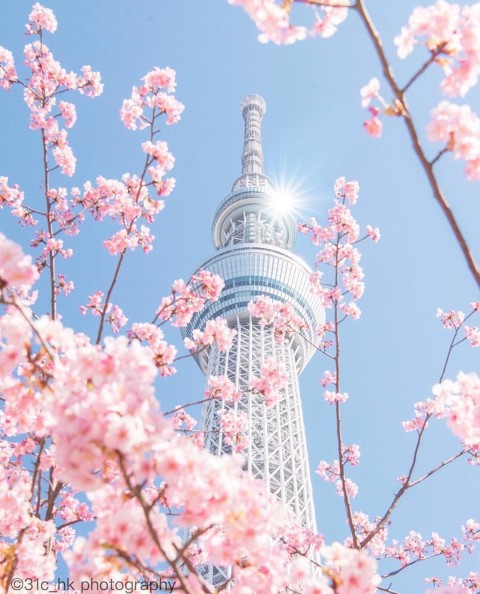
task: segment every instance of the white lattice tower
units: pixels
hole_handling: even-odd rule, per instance
[[[184,334],[190,337],[195,328],[203,329],[207,320],[222,316],[237,332],[232,348],[226,353],[219,352],[216,346],[197,355],[197,362],[206,376],[227,375],[243,395],[239,402],[231,406],[220,400],[212,400],[203,405],[201,427],[206,432],[205,444],[208,450],[217,455],[230,453],[231,448],[225,444],[219,421],[219,412],[230,406],[248,415],[250,444],[246,452],[246,469],[256,477],[264,480],[268,490],[291,508],[300,522],[312,530],[316,529],[310,474],[299,388],[298,377],[313,353],[317,327],[325,318],[318,298],[311,293],[309,287],[310,268],[290,251],[295,239],[295,225],[289,212],[277,213],[276,196],[272,183],[264,174],[261,138],[261,123],[266,107],[264,99],[256,94],[244,98],[241,105],[245,128],[241,176],[233,183],[232,191],[222,202],[214,218],[212,235],[217,252],[200,267],[220,275],[226,283],[218,301],[207,305],[193,317]],[[310,335],[306,339],[296,336],[281,344],[275,341],[272,328],[262,325],[248,314],[247,303],[264,294],[280,302],[289,302],[308,326]],[[278,403],[273,408],[266,408],[262,397],[251,393],[248,388],[251,377],[259,375],[262,363],[269,358],[283,361],[290,379]],[[230,578],[230,568],[204,567],[204,575],[215,586]]]

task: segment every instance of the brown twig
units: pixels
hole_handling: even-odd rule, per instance
[[[401,116],[405,124],[415,152],[426,175],[435,199],[443,212],[455,237],[470,271],[478,287],[480,288],[480,270],[470,250],[467,242],[446,199],[441,190],[433,169],[433,165],[427,158],[422,148],[416,128],[409,110],[404,91],[399,86],[394,78],[393,71],[386,56],[380,36],[365,5],[365,0],[356,0],[355,8],[367,30],[368,35],[372,42],[382,67],[383,73],[397,101],[402,107]]]

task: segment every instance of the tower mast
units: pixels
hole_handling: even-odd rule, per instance
[[[216,345],[198,354],[196,360],[206,377],[227,375],[243,396],[235,405],[216,399],[206,402],[202,410],[201,427],[205,432],[205,446],[211,452],[218,455],[230,453],[231,449],[225,442],[221,430],[219,413],[232,407],[248,415],[250,443],[246,451],[246,470],[264,481],[268,490],[291,508],[299,522],[312,531],[316,530],[315,516],[298,378],[314,352],[316,328],[324,321],[324,313],[318,297],[312,294],[309,287],[310,268],[291,251],[295,238],[295,224],[289,212],[278,213],[275,209],[276,192],[270,179],[265,175],[261,133],[261,123],[266,110],[265,100],[260,95],[249,95],[240,103],[245,125],[241,176],[234,182],[231,193],[220,204],[213,221],[212,236],[216,252],[200,266],[224,278],[225,286],[218,301],[207,303],[203,309],[194,315],[183,334],[191,338],[194,328],[202,330],[209,319],[223,317],[237,333],[229,352],[220,352]],[[296,335],[279,345],[272,328],[260,325],[259,320],[251,317],[248,310],[248,303],[263,294],[278,302],[292,304],[296,314],[307,324],[307,341]],[[269,357],[282,361],[290,378],[277,404],[267,409],[262,397],[248,390],[250,378],[260,375],[261,364]],[[204,568],[204,577],[216,586],[230,578],[230,568],[211,566]]]

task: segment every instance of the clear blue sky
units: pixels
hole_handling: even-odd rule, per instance
[[[350,475],[361,487],[353,508],[381,516],[398,485],[394,479],[406,472],[415,437],[404,433],[400,422],[413,416],[413,402],[427,398],[439,375],[450,337],[435,317],[436,307],[465,309],[478,296],[457,247],[412,154],[402,123],[391,119],[381,140],[368,139],[361,126],[365,115],[359,103],[359,88],[380,72],[371,46],[354,14],[330,40],[317,39],[287,47],[258,44],[254,27],[243,11],[222,0],[183,2],[176,0],[84,0],[80,2],[46,2],[56,12],[60,29],[45,41],[66,68],[77,70],[85,63],[102,72],[106,90],[98,100],[74,97],[79,118],[69,137],[78,161],[77,175],[53,182],[70,187],[101,175],[113,178],[140,170],[142,133],[126,131],[117,116],[122,100],[153,65],[170,66],[178,72],[178,98],[187,105],[181,123],[163,130],[176,159],[177,187],[155,225],[156,245],[151,255],[130,254],[114,299],[132,321],[148,321],[173,279],[188,276],[213,250],[209,229],[216,208],[239,173],[243,126],[238,103],[245,94],[261,93],[268,105],[263,128],[267,173],[301,180],[310,200],[304,215],[322,219],[330,203],[332,183],[340,174],[360,181],[361,195],[357,212],[359,222],[381,227],[382,239],[378,245],[365,245],[363,259],[367,288],[361,303],[363,318],[344,328],[344,386],[351,399],[344,410],[346,443],[361,443],[363,463]],[[480,518],[480,471],[463,462],[406,496],[394,519],[390,534],[400,539],[412,528],[427,536],[434,530],[447,538],[460,534],[460,524],[470,517]],[[28,114],[18,88],[0,94],[0,173],[26,190],[29,204],[41,199],[40,138],[28,129]],[[76,290],[64,305],[64,321],[79,330],[93,331],[93,319],[79,317],[78,308],[97,289],[105,290],[115,262],[100,245],[109,230],[89,223],[71,245],[78,248],[73,261]],[[319,380],[327,366],[319,356],[311,362],[301,381],[311,466],[335,457],[333,411],[323,400]],[[438,171],[441,182],[472,248],[480,259],[480,185],[464,182],[461,164],[446,156]],[[401,82],[425,56],[418,53],[403,63],[396,59],[392,40],[417,2],[368,1]],[[329,541],[347,536],[341,503],[332,486],[313,476],[318,525]],[[180,362],[178,375],[160,383],[159,398],[164,407],[199,399],[203,391],[203,377],[190,360]],[[29,41],[22,33],[31,2],[1,0],[0,44],[12,50],[19,65],[23,44]],[[425,470],[458,449],[457,441],[439,421],[429,432],[419,468]],[[438,102],[439,73],[434,71],[409,94],[413,112],[421,127],[428,121],[429,110]],[[422,592],[421,576],[437,573],[433,563],[394,581],[393,589]],[[455,353],[448,376],[453,377],[460,370],[478,370],[478,353],[465,347]],[[30,235],[1,212],[1,230],[27,245]],[[312,263],[315,250],[301,237],[294,250]],[[480,112],[479,92],[468,95],[473,108]],[[179,333],[169,330],[169,339],[180,345]],[[478,567],[478,554],[474,554],[471,567]]]

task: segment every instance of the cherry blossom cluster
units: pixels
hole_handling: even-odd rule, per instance
[[[197,423],[198,422],[181,407],[177,406],[176,411],[172,417],[172,421],[173,427],[177,430],[183,430],[188,432],[193,430]]]
[[[156,67],[142,78],[143,84],[139,87],[133,87],[131,97],[124,100],[120,112],[120,116],[125,126],[131,130],[142,129],[152,125],[160,115],[165,114],[167,124],[173,124],[178,122],[185,107],[173,96],[176,86],[176,72],[169,67],[161,69]]]
[[[8,177],[0,176],[0,209],[5,206],[9,207],[12,215],[18,217],[23,225],[28,225],[32,226],[36,224],[35,220],[32,216],[31,212],[23,207],[24,194],[16,184],[11,188],[8,184]]]
[[[238,391],[232,381],[225,375],[221,376],[210,376],[208,380],[208,388],[205,393],[206,398],[219,398],[229,403],[239,402],[242,393]]]
[[[435,397],[415,404],[415,417],[409,421],[403,422],[403,426],[406,431],[422,431],[431,416],[438,418],[446,418],[448,426],[455,435],[460,438],[465,449],[469,451],[473,456],[468,462],[473,463],[478,463],[478,455],[480,451],[480,417],[478,412],[480,400],[480,377],[474,373],[459,373],[455,381],[447,380],[435,385],[432,390]]]
[[[477,452],[480,450],[480,377],[475,373],[459,373],[455,381],[447,380],[434,386],[433,392],[437,406],[441,408],[441,416],[446,416],[448,426],[455,435],[460,438],[465,447]]]
[[[447,150],[452,151],[454,158],[466,161],[465,173],[468,180],[480,180],[480,117],[467,105],[459,105],[446,101],[442,101],[432,111],[432,119],[427,128],[430,141],[444,142]]]
[[[271,407],[277,404],[281,398],[281,392],[288,384],[289,378],[284,362],[273,358],[267,358],[262,364],[260,368],[260,377],[252,377],[248,385],[253,392],[262,395],[266,406]]]
[[[228,351],[231,347],[237,332],[235,329],[229,328],[227,321],[221,318],[207,321],[204,330],[195,329],[192,334],[193,340],[187,337],[184,340],[185,347],[191,351],[198,351],[210,346],[215,343],[220,351]]]
[[[399,58],[404,58],[412,52],[415,46],[421,41],[430,53],[433,60],[443,68],[445,77],[441,84],[442,90],[451,97],[465,96],[468,91],[477,84],[480,71],[480,44],[479,40],[480,22],[480,12],[478,4],[462,6],[442,0],[438,0],[435,4],[424,7],[416,7],[410,16],[407,27],[402,27],[401,32],[394,41],[397,46]]]
[[[18,82],[18,78],[15,66],[12,52],[0,45],[0,86],[7,92],[14,83]]]
[[[0,234],[0,290],[3,294],[4,289],[30,289],[38,278],[38,272],[36,267],[32,263],[31,256],[24,254],[20,246],[6,238],[1,232]]]
[[[290,44],[311,36],[319,35],[325,38],[331,37],[336,31],[338,27],[348,16],[348,9],[344,2],[333,0],[325,0],[322,5],[311,2],[314,10],[315,21],[310,29],[304,26],[293,25],[290,20],[291,6],[295,0],[287,0],[287,2],[278,2],[274,0],[229,0],[229,4],[242,6],[253,21],[260,33],[258,38],[260,42],[265,43],[270,41],[276,44]]]
[[[302,318],[296,314],[294,307],[290,303],[276,301],[267,296],[259,296],[255,301],[251,301],[248,305],[250,316],[260,318],[259,322],[261,326],[272,326],[276,342],[281,343],[293,334],[302,332],[308,330],[308,326]]]
[[[463,579],[461,578],[449,577],[448,584],[443,586],[439,585],[443,583],[441,579],[435,577],[427,580],[426,581],[439,587],[427,590],[425,594],[475,594],[480,586],[480,573],[470,572],[468,578]]]
[[[186,326],[190,321],[193,314],[200,311],[207,300],[213,301],[217,300],[224,286],[223,280],[217,275],[205,270],[201,270],[191,277],[190,282],[186,283],[182,280],[176,280],[172,285],[172,291],[170,296],[163,299],[157,311],[157,316],[164,321],[171,320],[173,326],[180,327]]]
[[[475,543],[480,542],[480,523],[472,519],[468,519],[462,529],[463,534],[466,548],[470,554],[472,553],[475,547]]]
[[[471,326],[464,323],[467,321],[474,315],[480,311],[480,302],[473,302],[470,304],[471,310],[466,316],[463,311],[450,310],[448,313],[439,308],[437,310],[437,317],[439,317],[444,328],[450,330],[455,330],[455,337],[462,327],[465,334],[464,340],[467,340],[472,347],[477,348],[480,346],[480,329],[476,326]],[[454,344],[455,347],[462,341],[461,339],[459,342]]]
[[[322,547],[320,551],[327,568],[332,577],[332,580],[335,587],[334,591],[339,594],[352,594],[356,592],[368,594],[372,594],[377,591],[377,586],[380,582],[379,577],[376,573],[376,569],[377,565],[375,559],[369,557],[365,551],[358,550],[346,547],[339,543],[335,543],[329,547]],[[319,591],[323,594],[323,590]]]
[[[338,460],[334,460],[331,464],[323,460],[321,460],[315,472],[325,481],[335,483],[336,493],[343,498],[344,492],[341,474],[340,464]],[[358,445],[355,444],[344,448],[342,454],[344,463],[350,463],[353,467],[359,463],[360,450]],[[358,493],[358,486],[350,478],[344,478],[346,492],[349,497],[355,497]]]
[[[360,92],[362,100],[361,103],[363,108],[367,108],[370,115],[369,119],[364,122],[364,127],[368,135],[376,138],[380,137],[382,133],[383,125],[379,115],[385,112],[388,107],[384,99],[380,94],[380,81],[376,78],[372,78],[367,85],[361,88]],[[374,104],[376,101],[377,105]]]
[[[83,212],[88,211],[96,221],[102,221],[107,217],[117,221],[122,228],[103,244],[112,256],[121,253],[128,249],[133,250],[140,246],[146,254],[151,251],[154,238],[148,226],[143,224],[138,228],[137,223],[142,220],[149,224],[153,222],[156,216],[164,207],[164,201],[154,199],[149,195],[148,188],[142,179],[135,175],[124,174],[121,181],[113,179],[97,178],[95,186],[88,182],[84,184],[83,193],[75,189],[72,203]],[[171,189],[163,195],[168,195]]]
[[[164,335],[162,330],[153,324],[145,323],[134,323],[128,333],[130,339],[136,339],[147,344],[150,347],[155,365],[159,370],[161,377],[169,376],[177,372],[173,365],[177,351],[176,347],[167,343],[164,339]]]
[[[465,545],[455,538],[451,538],[450,544],[446,544],[446,540],[440,537],[437,533],[433,532],[430,538],[424,540],[420,533],[411,530],[401,543],[394,539],[391,545],[385,546],[385,556],[396,559],[400,562],[401,567],[405,567],[419,560],[426,559],[430,557],[442,555],[449,566],[454,566],[459,564],[461,560]]]
[[[42,34],[44,30],[53,33],[56,29],[56,21],[52,11],[43,7],[37,3],[30,15],[30,23],[27,27],[29,34],[40,36],[39,40],[25,46],[25,64],[30,71],[30,76],[24,87],[24,98],[31,112],[30,125],[31,129],[40,129],[46,150],[51,151],[54,161],[64,175],[71,176],[75,173],[76,159],[68,142],[66,129],[72,127],[76,120],[75,105],[61,100],[58,106],[59,114],[53,113],[56,103],[56,96],[68,90],[75,90],[90,97],[96,97],[102,93],[103,87],[99,73],[92,71],[90,66],[83,66],[81,75],[77,75],[73,72],[68,72],[56,61],[48,48],[43,41]],[[65,128],[60,127],[57,115],[61,116],[64,121]]]
[[[356,535],[359,540],[369,539],[364,549],[376,558],[380,558],[385,555],[386,547],[385,543],[388,537],[388,530],[387,526],[383,525],[379,528],[379,522],[380,518],[376,518],[372,521],[367,514],[359,511],[354,511],[352,514],[352,524]],[[353,545],[352,538],[348,537],[345,541],[346,545],[351,546]]]
[[[226,444],[232,446],[233,452],[239,452],[247,448],[250,442],[248,435],[248,428],[249,426],[247,413],[233,410],[234,409],[225,409],[219,414],[220,418],[220,424],[223,436]]]
[[[369,113],[369,118],[365,121],[363,125],[367,134],[375,138],[379,138],[382,134],[383,124],[380,116],[384,115],[389,116],[405,116],[406,112],[404,107],[398,99],[394,100],[390,105],[380,93],[380,81],[376,78],[372,78],[360,91],[362,107],[367,109]]]
[[[326,266],[333,271],[333,283],[329,284],[323,280],[323,273],[319,271],[313,273],[310,278],[312,291],[321,297],[323,306],[327,308],[338,307],[343,314],[343,319],[350,317],[357,320],[361,313],[356,303],[364,293],[364,273],[359,263],[361,255],[358,249],[355,245],[368,237],[376,242],[380,237],[379,229],[368,226],[365,236],[360,237],[360,228],[349,207],[355,205],[358,198],[359,187],[357,182],[347,182],[344,177],[337,179],[334,186],[335,196],[334,205],[328,212],[327,226],[322,226],[313,218],[306,224],[300,224],[298,228],[301,233],[309,234],[313,244],[322,247],[317,255],[317,265]],[[346,301],[347,297],[351,297],[351,301]]]
[[[113,332],[117,332],[128,323],[128,318],[124,315],[123,311],[120,307],[109,302],[107,304],[102,300],[104,295],[102,291],[97,291],[96,293],[88,297],[88,304],[80,306],[80,312],[84,315],[89,311],[96,316],[102,316],[106,315],[106,319],[111,325]]]

